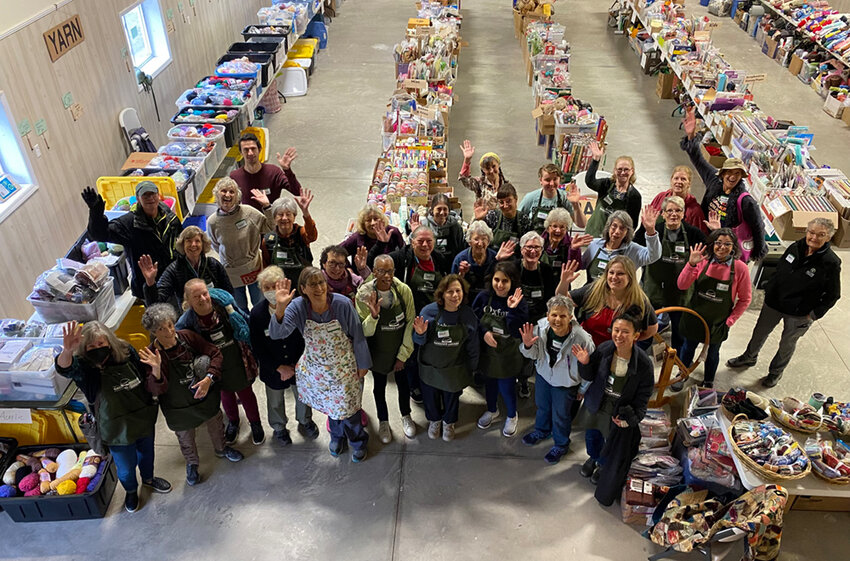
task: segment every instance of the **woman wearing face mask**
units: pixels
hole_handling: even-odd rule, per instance
[[[432,196],[429,213],[425,220],[423,225],[428,226],[435,234],[435,252],[440,254],[447,260],[452,260],[465,247],[463,230],[459,220],[450,211],[450,200],[445,194],[436,194]],[[407,225],[411,231],[420,225],[419,215],[414,213]]]
[[[253,445],[261,445],[265,440],[265,434],[262,426],[256,397],[252,389],[252,384],[258,373],[257,365],[251,350],[247,314],[238,308],[230,295],[215,288],[209,290],[201,279],[193,279],[186,283],[183,307],[185,311],[177,322],[176,328],[191,330],[219,348],[223,356],[222,377],[220,385],[222,406],[228,422],[225,432],[225,442],[232,445],[238,438],[240,422],[237,398],[241,403],[251,427]],[[259,299],[256,305],[265,305]]]
[[[226,445],[223,418],[220,408],[220,392],[217,383],[221,378],[222,354],[215,345],[210,344],[194,332],[175,329],[176,312],[170,304],[156,304],[147,308],[142,318],[142,326],[155,338],[151,345],[140,350],[140,360],[150,368],[146,383],[149,392],[157,396],[168,427],[175,432],[182,453],[186,461],[187,484],[193,486],[200,482],[198,451],[195,438],[196,429],[205,425],[217,457],[224,457],[233,462],[241,461],[244,456],[240,452]]]
[[[138,265],[145,279],[144,293],[146,306],[161,302],[168,302],[175,299],[182,304],[185,283],[191,278],[201,278],[211,287],[219,288],[233,294],[234,289],[225,269],[216,258],[205,255],[211,250],[211,241],[203,231],[196,226],[188,226],[181,232],[175,243],[177,258],[163,272],[157,281],[158,263],[153,262],[149,255],[141,255]]]
[[[471,162],[475,149],[468,140],[464,140],[461,148],[464,158],[458,179],[464,186],[475,194],[476,199],[483,199],[488,210],[496,209],[496,195],[503,184],[507,182],[501,170],[501,159],[496,153],[490,152],[483,155],[479,161],[479,165],[482,173],[480,177],[470,177]]]
[[[727,159],[721,169],[717,169],[705,160],[700,149],[701,138],[696,136],[696,118],[694,108],[690,108],[686,113],[683,123],[686,135],[679,145],[688,155],[705,185],[706,191],[702,203],[703,213],[710,218],[716,214],[719,221],[719,227],[732,228],[741,244],[741,256],[743,261],[759,260],[767,254],[767,248],[761,211],[757,202],[746,190],[745,179],[747,175],[747,168],[740,159],[734,158]]]
[[[557,285],[560,280],[562,266],[571,261],[581,262],[582,248],[589,244],[594,238],[589,235],[578,235],[572,238],[568,233],[572,223],[571,215],[566,209],[556,208],[549,211],[544,224],[544,230],[542,235],[543,243],[543,253],[541,257],[541,262],[551,266],[552,281]]]
[[[466,237],[469,247],[459,252],[452,263],[451,272],[459,275],[466,280],[469,286],[470,295],[474,298],[486,289],[486,280],[491,274],[496,263],[511,258],[514,253],[514,244],[510,241],[502,243],[498,252],[490,246],[492,238],[492,229],[482,220],[474,220],[467,229]]]
[[[690,189],[692,180],[692,169],[688,166],[681,165],[674,167],[670,181],[670,189],[659,193],[652,201],[649,205],[659,211],[663,211],[663,203],[668,197],[675,196],[682,198],[684,202],[684,214],[682,220],[687,224],[693,227],[701,230],[705,234],[709,233],[706,222],[705,224],[706,217],[697,199],[690,193]]]
[[[479,352],[478,321],[472,309],[466,304],[468,291],[465,281],[459,275],[451,274],[442,279],[435,293],[435,302],[426,306],[415,319],[413,341],[421,346],[418,358],[422,391],[426,417],[429,421],[428,436],[431,440],[439,438],[442,430],[442,439],[447,442],[455,438],[455,424],[458,418],[459,400],[464,388],[472,382],[472,374],[479,362]]]
[[[635,344],[640,334],[641,319],[627,314],[616,316],[612,324],[612,340],[602,343],[592,353],[578,345],[572,347],[572,352],[578,360],[582,379],[590,384],[584,395],[584,405],[579,415],[580,424],[585,427],[585,440],[588,457],[581,469],[581,475],[590,478],[592,483],[598,484],[595,496],[601,504],[608,506],[620,495],[631,463],[637,454],[641,437],[639,424],[645,415],[654,384],[654,369],[651,359]]]
[[[521,326],[529,319],[516,267],[512,262],[500,262],[495,267],[488,290],[479,294],[475,299],[472,306],[479,323],[479,332],[483,341],[480,368],[486,377],[485,384],[487,410],[480,417],[477,424],[479,428],[486,429],[499,417],[498,398],[500,394],[506,407],[506,418],[502,432],[503,436],[510,437],[516,433],[517,423],[517,404],[516,383],[517,375],[523,366],[523,358],[519,350]]]
[[[638,222],[641,210],[642,202],[641,195],[634,186],[636,179],[634,163],[631,157],[625,156],[619,156],[615,162],[614,176],[610,178],[597,179],[596,174],[601,160],[604,154],[604,149],[594,140],[590,145],[592,160],[586,173],[585,180],[586,185],[598,194],[597,203],[593,213],[587,223],[584,232],[595,237],[600,236],[612,212],[619,210],[624,211],[631,219],[633,224]]]
[[[706,247],[698,243],[691,249],[688,264],[678,276],[678,288],[684,291],[693,288],[687,307],[698,313],[708,325],[710,332],[710,343],[704,367],[705,371],[702,387],[712,388],[719,363],[720,346],[728,336],[729,329],[741,316],[751,302],[751,284],[748,266],[738,258],[739,252],[738,240],[730,228],[720,228],[709,234]],[[683,314],[679,328],[684,339],[681,355],[682,362],[688,366],[692,363],[697,347],[704,339],[704,328],[700,320],[691,314]],[[670,388],[676,391],[681,389],[679,382]]]
[[[259,377],[266,386],[267,414],[268,421],[273,430],[273,436],[283,446],[289,446],[292,441],[287,425],[288,421],[285,403],[285,396],[287,388],[291,391],[295,404],[295,415],[297,422],[297,430],[305,439],[314,440],[319,437],[319,430],[312,418],[312,409],[300,400],[295,378],[295,366],[304,351],[304,341],[299,331],[295,331],[283,340],[272,340],[269,334],[269,324],[276,307],[276,283],[286,278],[281,268],[272,265],[263,270],[257,278],[267,305],[257,305],[252,309],[249,320],[250,338],[252,350],[259,364]]]
[[[263,237],[262,247],[264,264],[278,266],[291,281],[295,282],[305,266],[312,266],[313,256],[309,245],[318,238],[318,234],[315,223],[309,211],[309,206],[314,198],[310,190],[305,189],[300,196],[292,198],[284,196],[276,200],[272,206],[271,212],[275,225],[274,232]],[[304,225],[300,226],[295,223],[300,208],[304,217]]]
[[[582,255],[582,266],[587,272],[587,284],[591,283],[595,279],[606,269],[608,263],[614,256],[621,255],[628,257],[638,268],[653,263],[661,257],[661,245],[656,229],[656,222],[659,212],[648,205],[644,210],[642,217],[642,222],[645,232],[644,238],[646,243],[645,247],[634,242],[634,228],[631,218],[623,211],[614,211],[608,218],[602,237],[594,239],[589,245]]]
[[[362,246],[367,255],[373,248],[377,248],[373,256],[369,257],[366,263],[370,268],[375,256],[381,254],[387,254],[405,246],[401,232],[395,227],[390,225],[387,216],[381,212],[374,205],[368,204],[358,212],[356,223],[356,229],[338,245],[346,250],[347,254],[352,256],[359,255]],[[357,266],[358,271],[363,267]]]
[[[242,195],[239,187],[233,179],[227,177],[219,180],[214,189],[213,193],[219,209],[208,219],[207,230],[211,240],[213,249],[218,253],[234,288],[233,296],[238,306],[245,311],[249,310],[246,288],[250,295],[252,303],[260,303],[263,299],[262,294],[256,282],[256,277],[262,268],[262,255],[260,249],[263,234],[272,231],[271,207],[265,194],[259,190],[252,190],[253,197],[263,207],[264,213],[250,206],[241,204]]]
[[[111,331],[98,321],[91,321],[82,326],[73,321],[63,327],[63,349],[55,360],[57,373],[74,381],[84,393],[97,418],[100,436],[112,455],[116,466],[118,478],[126,492],[125,509],[133,513],[139,508],[137,466],[141,475],[143,485],[156,492],[167,493],[172,487],[166,480],[154,476],[154,436],[158,409],[152,395],[145,386],[147,369],[140,361],[136,351],[130,344],[117,338]]]

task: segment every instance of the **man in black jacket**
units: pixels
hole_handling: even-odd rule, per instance
[[[175,258],[175,242],[183,228],[180,221],[167,205],[160,201],[157,187],[153,182],[145,180],[138,183],[135,188],[137,203],[133,210],[109,222],[104,214],[105,203],[102,197],[90,186],[83,190],[82,196],[89,208],[88,233],[92,240],[119,244],[123,246],[132,267],[132,277],[131,286],[133,295],[139,298],[144,298],[144,277],[139,269],[138,260],[144,254],[150,255],[153,262],[158,264],[158,270],[160,275]]]
[[[836,228],[831,220],[817,217],[808,223],[806,237],[793,243],[785,252],[766,288],[765,301],[747,348],[743,354],[727,361],[726,365],[733,368],[748,367],[756,364],[758,354],[769,335],[779,322],[783,320],[783,329],[778,349],[769,366],[768,374],[762,381],[762,386],[773,387],[778,383],[794,352],[797,342],[806,332],[814,321],[824,316],[840,297],[840,272],[841,262],[828,244]]]

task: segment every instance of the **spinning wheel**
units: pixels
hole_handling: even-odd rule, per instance
[[[657,392],[656,397],[648,403],[648,407],[660,407],[669,403],[671,396],[664,396],[665,390],[672,384],[685,381],[701,362],[705,361],[710,341],[710,331],[708,325],[700,315],[689,308],[675,306],[662,308],[654,312],[657,314],[675,312],[682,312],[696,316],[703,325],[705,333],[702,350],[690,368],[679,359],[675,350],[666,343],[659,333],[653,335],[656,341],[665,343],[664,357],[659,378],[655,385]],[[680,373],[676,378],[670,379],[674,366],[678,367]]]

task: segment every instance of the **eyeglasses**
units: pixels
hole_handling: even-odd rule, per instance
[[[684,210],[677,208],[668,208],[664,210],[665,213],[672,214],[682,214]]]
[[[335,261],[329,260],[325,262],[329,268],[339,269],[345,267],[346,263],[345,261]]]
[[[622,173],[631,172],[632,170],[632,168],[616,168],[615,172]]]
[[[522,248],[523,249],[531,251],[536,252],[542,251],[542,246],[533,246],[527,245]]]
[[[729,248],[733,247],[734,243],[730,242],[715,241],[714,244],[715,247],[725,247]]]
[[[373,272],[375,276],[391,276],[395,273],[393,269],[373,269]]]

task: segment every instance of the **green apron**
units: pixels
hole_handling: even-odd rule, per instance
[[[199,381],[194,372],[194,352],[183,342],[178,339],[178,348],[167,351],[159,351],[168,353],[168,389],[165,394],[159,396],[159,402],[169,428],[174,431],[183,431],[196,428],[211,418],[218,412],[220,405],[220,391],[216,384],[210,387],[208,394],[203,399],[194,399],[195,390],[189,388]]]
[[[449,257],[447,256],[455,257],[449,253],[449,235],[451,231],[452,223],[447,219],[445,224],[441,226],[430,220],[427,222],[427,226],[431,229],[434,234],[435,242],[434,251],[443,256]]]
[[[392,285],[391,290],[393,294],[393,304],[388,308],[382,308],[379,315],[375,333],[366,340],[372,357],[372,371],[382,374],[388,374],[392,373],[399,350],[403,341],[406,324],[404,307],[399,292]],[[376,287],[376,282],[373,282],[373,287]]]
[[[598,200],[593,213],[585,226],[585,233],[600,238],[608,219],[613,212],[619,210],[626,210],[626,195],[629,189],[624,193],[619,193],[616,188],[616,185],[612,183],[609,191],[605,196]]]
[[[507,224],[504,215],[499,211],[499,219],[495,227],[492,229],[493,235],[490,245],[491,248],[498,252],[503,242],[512,241],[517,244],[515,252],[517,255],[519,251],[519,234]]]
[[[732,288],[734,284],[735,269],[733,260],[730,269],[730,275],[728,281],[721,281],[706,275],[707,265],[694,283],[694,291],[690,299],[688,307],[699,314],[708,324],[710,331],[710,344],[722,343],[727,338],[729,329],[726,323],[733,309]],[[699,342],[704,340],[704,328],[698,318],[691,314],[686,313],[682,315],[679,327],[682,337]]]
[[[531,208],[529,215],[529,220],[531,225],[531,229],[535,230],[538,234],[542,234],[545,228],[544,225],[549,213],[556,208],[565,208],[570,211],[572,206],[570,202],[563,199],[559,190],[556,190],[555,204],[551,206],[542,207],[543,196],[543,190],[541,189],[536,205]]]
[[[443,276],[439,271],[425,271],[419,267],[417,262],[412,273],[409,277],[409,282],[406,282],[411,289],[413,294],[414,302],[417,312],[421,311],[424,307],[434,301],[434,292]]]
[[[545,293],[545,288],[543,276],[539,266],[536,271],[538,280],[535,284],[528,281],[521,284],[523,296],[527,303],[530,322],[534,323],[546,314],[546,307],[547,297]]]
[[[440,309],[436,319],[429,324],[425,344],[421,346],[418,358],[419,364],[419,373],[421,381],[439,390],[451,392],[460,392],[472,382],[472,376],[466,364],[466,351],[464,343],[468,336],[466,328],[463,324],[449,325],[440,324],[443,309]]]
[[[102,369],[101,380],[101,390],[98,397],[99,405],[96,416],[101,437],[105,444],[118,446],[134,444],[137,440],[153,434],[158,412],[157,407],[152,396],[145,387],[144,380],[132,362],[128,361],[120,364],[110,365]]]
[[[678,289],[677,278],[688,262],[689,256],[689,246],[687,234],[683,226],[679,226],[685,241],[670,242],[667,235],[668,230],[662,225],[658,234],[661,240],[662,252],[660,259],[646,267],[644,278],[644,291],[655,308],[670,306],[684,306],[690,295],[690,290],[684,291]]]
[[[563,264],[567,263],[569,256],[570,244],[560,243],[555,253],[549,253],[546,248],[548,244],[548,239],[544,238],[544,249],[541,256],[541,262],[550,266],[552,270],[553,282],[553,286],[557,286],[560,282],[561,270]]]
[[[604,273],[606,267],[610,259],[613,257],[604,245],[598,249],[592,258],[587,268],[587,283],[591,282]]]
[[[485,343],[481,343],[485,351],[481,354],[480,370],[490,378],[502,379],[507,378],[517,378],[523,366],[523,358],[519,350],[520,339],[512,336],[508,333],[506,317],[504,311],[492,309],[492,293],[479,323],[484,330],[492,332],[498,344],[496,349]]]
[[[300,234],[300,230],[296,230],[292,237],[293,243],[289,244],[281,243],[281,236],[275,233],[266,236],[266,248],[268,249],[270,257],[270,264],[280,267],[283,271],[285,276],[295,285],[297,285],[301,271],[307,266],[312,265],[312,255],[310,251],[309,246],[305,244]]]
[[[210,342],[218,347],[223,356],[222,371],[222,377],[219,389],[225,391],[237,392],[252,384],[247,376],[240,346],[234,338],[232,328],[227,318],[222,319],[217,311],[218,324],[204,333],[205,338]]]

